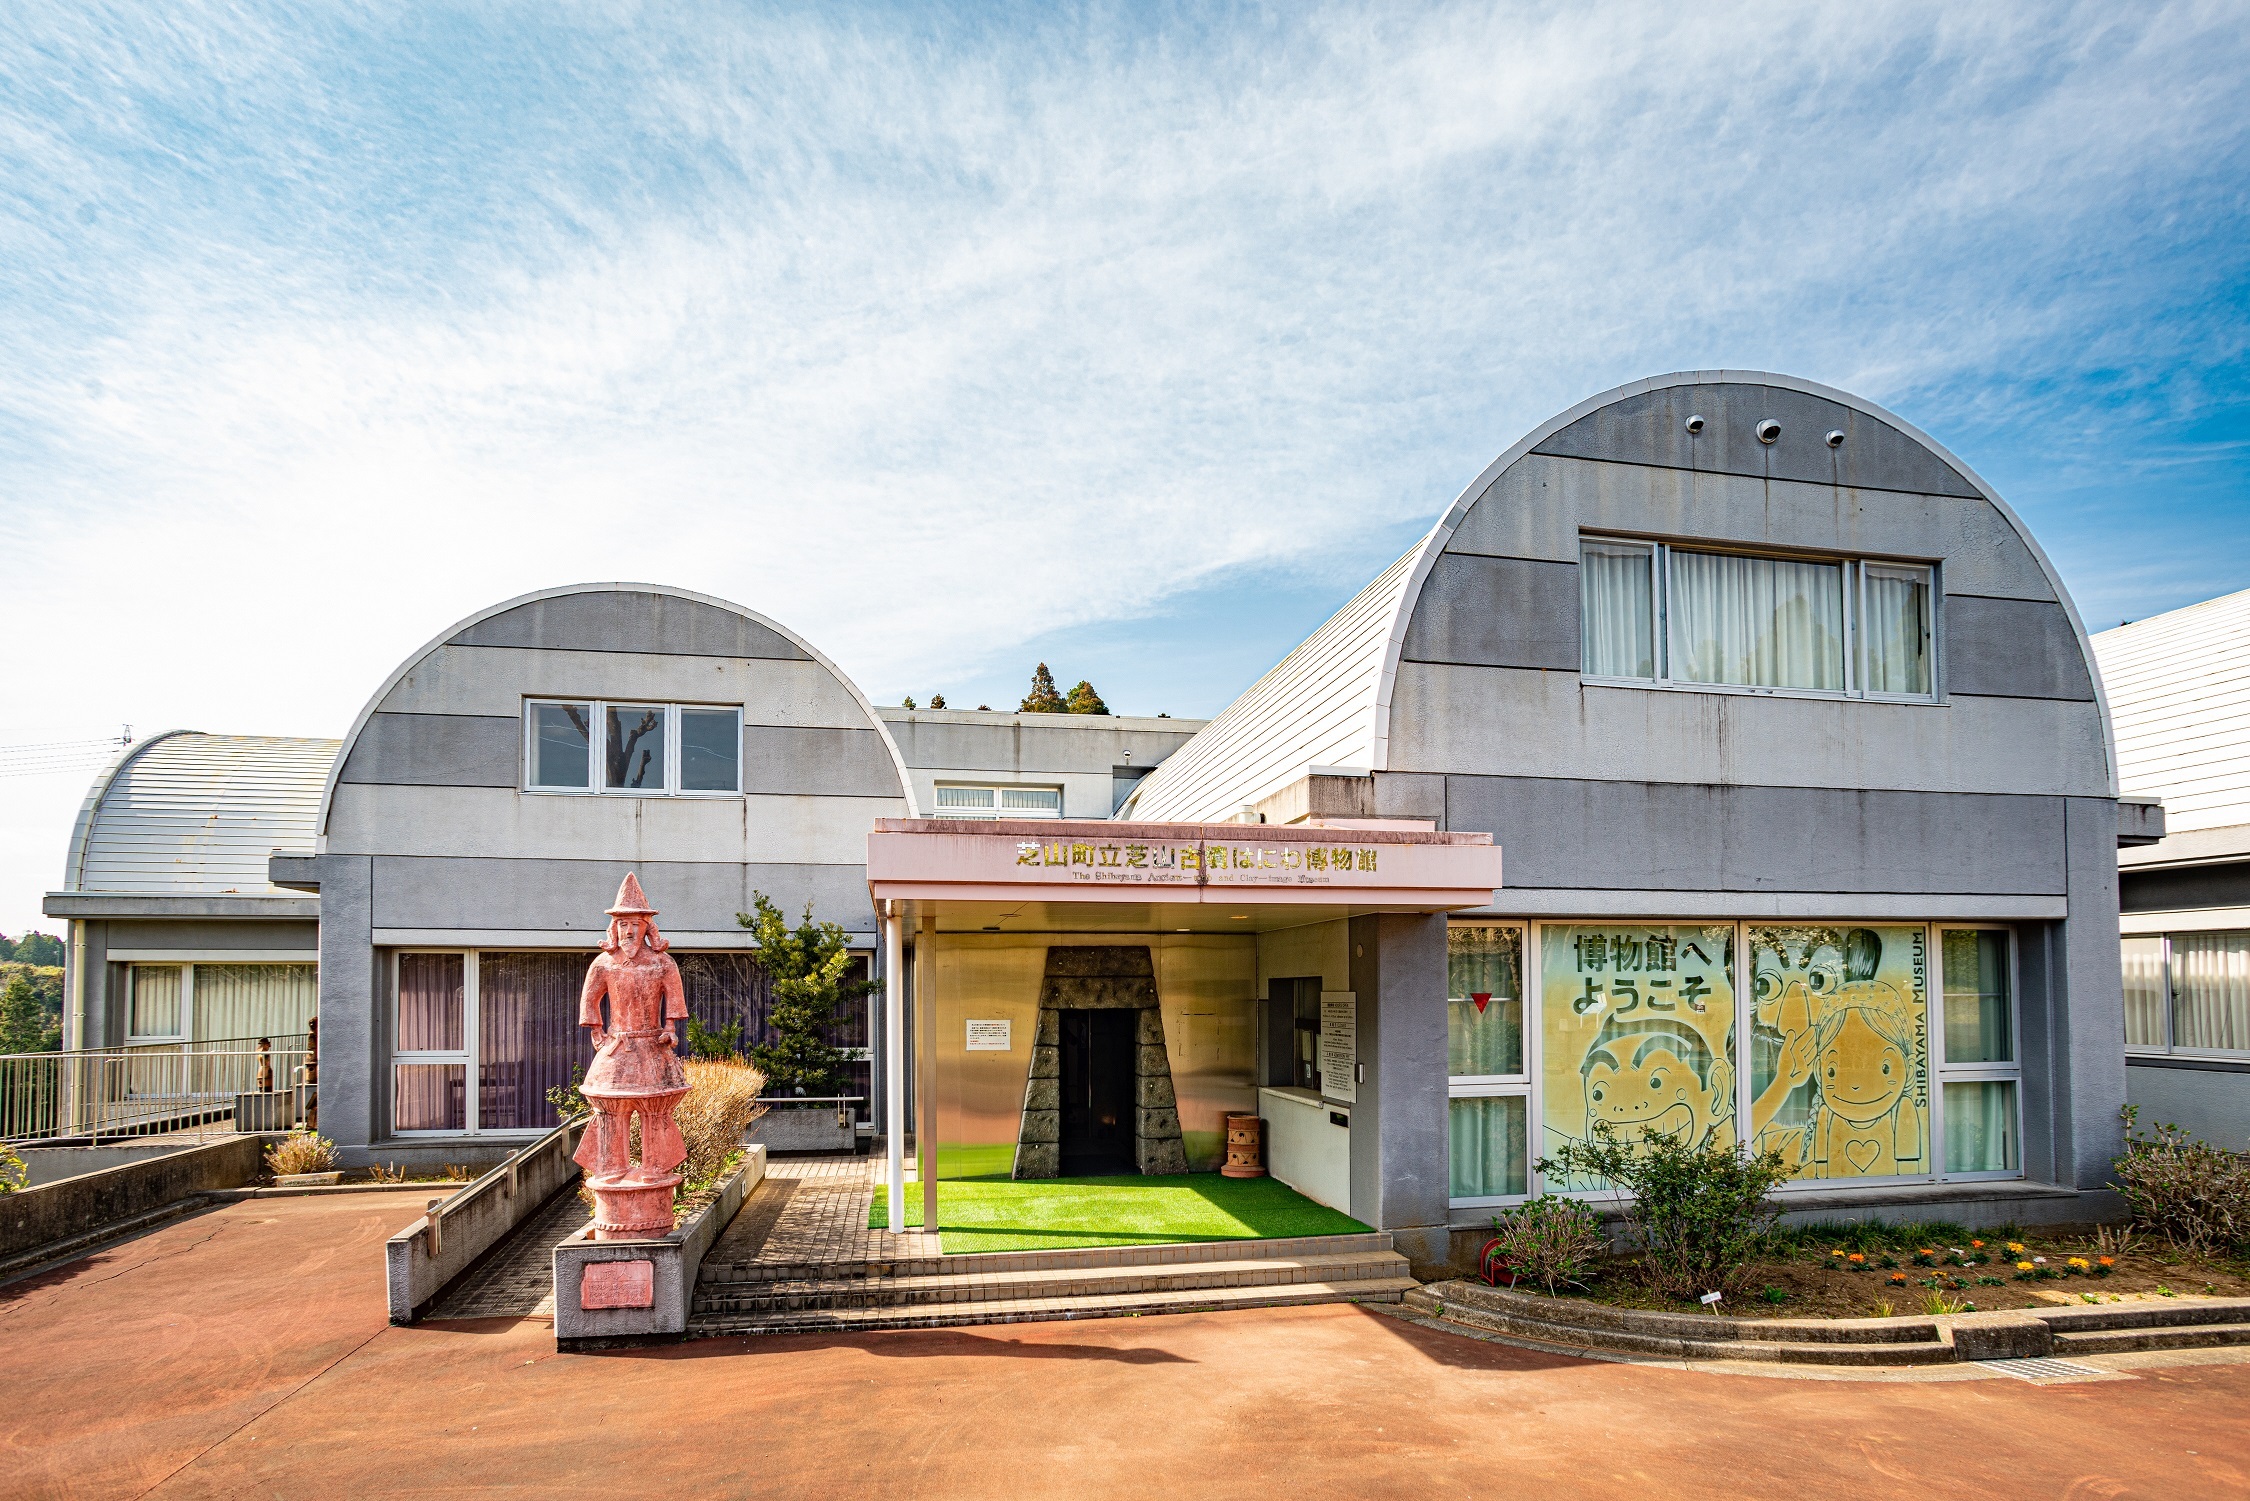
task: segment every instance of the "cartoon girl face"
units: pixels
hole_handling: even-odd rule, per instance
[[[1595,1122],[1607,1122],[1622,1141],[1664,1135],[1692,1144],[1699,1138],[1711,1116],[1713,1088],[1660,1037],[1622,1036],[1594,1054],[1584,1076],[1589,1132]]]
[[[1903,1051],[1869,1024],[1859,1007],[1848,1010],[1836,1030],[1821,1049],[1816,1069],[1823,1101],[1829,1110],[1849,1123],[1865,1126],[1883,1118],[1901,1098],[1909,1082],[1908,1060]]]

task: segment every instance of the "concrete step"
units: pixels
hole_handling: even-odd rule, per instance
[[[1044,1298],[1005,1298],[914,1307],[809,1308],[786,1311],[695,1314],[690,1317],[689,1337],[816,1332],[854,1332],[1147,1315],[1334,1303],[1394,1303],[1419,1284],[1404,1276],[1393,1278],[1360,1278],[1334,1283],[1295,1283],[1116,1293]]]
[[[1408,1292],[1402,1300],[1408,1308],[1446,1321],[1565,1351],[1601,1351],[1682,1359],[1749,1360],[1844,1366],[1888,1366],[1951,1363],[1955,1358],[1954,1346],[1936,1337],[1935,1325],[1928,1327],[1929,1338],[1910,1337],[1925,1331],[1910,1327],[1902,1339],[1896,1329],[1869,1331],[1878,1337],[1859,1341],[1845,1337],[1818,1340],[1789,1337],[1797,1332],[1774,1330],[1781,1338],[1731,1337],[1718,1328],[1708,1337],[1670,1332],[1673,1320],[1653,1320],[1639,1326],[1586,1320],[1566,1322],[1533,1317],[1519,1308],[1469,1299],[1453,1291],[1459,1284],[1448,1284],[1445,1295],[1424,1287]],[[1738,1321],[1712,1320],[1714,1324],[1730,1327]]]
[[[787,1261],[704,1261],[698,1284],[827,1281],[842,1278],[889,1278],[949,1274],[980,1274],[1176,1265],[1191,1261],[1276,1259],[1392,1250],[1392,1236],[1385,1231],[1341,1235],[1083,1248],[1061,1250],[979,1253],[903,1258],[885,1262]]]
[[[2055,1331],[2054,1354],[2061,1358],[2066,1356],[2244,1345],[2250,1343],[2250,1323],[2197,1323],[2074,1332]]]
[[[1146,1292],[1183,1294],[1225,1288],[1336,1285],[1368,1281],[1410,1280],[1406,1259],[1394,1250],[1382,1249],[1325,1254],[1207,1259],[1081,1267],[1044,1265],[1019,1270],[958,1271],[949,1260],[942,1271],[916,1275],[807,1278],[793,1281],[699,1281],[693,1305],[695,1314],[747,1314],[810,1309],[903,1308],[956,1304],[1105,1297]]]

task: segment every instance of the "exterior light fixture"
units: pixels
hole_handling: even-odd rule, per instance
[[[1756,428],[1756,435],[1761,443],[1770,445],[1776,442],[1781,433],[1781,427],[1777,420],[1769,418],[1760,421]]]

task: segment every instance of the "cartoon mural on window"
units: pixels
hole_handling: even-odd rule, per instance
[[[1662,1135],[1693,1143],[1734,1141],[1734,988],[1731,981],[1733,925],[1601,925],[1546,925],[1541,937],[1543,1143],[1546,1153],[1589,1137],[1595,1121],[1604,1121],[1625,1140]],[[1600,1184],[1549,1177],[1549,1188],[1588,1189]]]
[[[1752,1139],[1759,1148],[1779,1147],[1800,1179],[1908,1176],[1929,1172],[1928,1130],[1927,931],[1921,927],[1773,925],[1747,929],[1752,985]]]

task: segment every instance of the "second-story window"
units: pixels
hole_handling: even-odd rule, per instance
[[[934,816],[943,819],[984,820],[1036,818],[1059,818],[1062,814],[1062,789],[1058,787],[999,784],[940,784],[936,785]]]
[[[727,795],[741,791],[741,713],[740,708],[596,701],[533,701],[526,703],[526,786],[529,790],[615,793],[629,795]]]
[[[1792,557],[1678,547],[1653,541],[1588,537],[1581,544],[1582,673],[1592,680],[1926,700],[1934,696],[1935,592],[1933,570],[1926,565]]]

